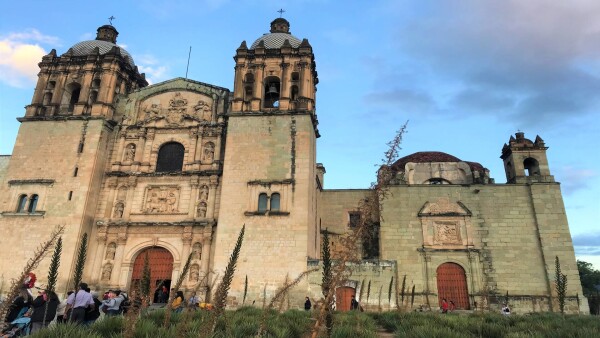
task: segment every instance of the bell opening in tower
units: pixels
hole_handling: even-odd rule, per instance
[[[280,90],[280,81],[278,77],[267,77],[265,80],[264,108],[279,108]]]

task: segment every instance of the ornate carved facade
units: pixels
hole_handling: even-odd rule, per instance
[[[236,51],[233,90],[178,77],[149,87],[130,54],[116,44],[117,30],[111,26],[99,27],[97,40],[79,42],[59,57],[55,50],[41,59],[39,79],[30,105],[26,109],[11,161],[0,172],[0,229],[8,235],[0,245],[0,267],[6,277],[16,275],[39,241],[57,224],[66,224],[58,293],[66,293],[73,260],[83,233],[91,235],[84,278],[97,291],[112,288],[131,289],[139,282],[146,257],[152,262],[152,282],[176,280],[189,256],[191,269],[182,286],[185,291],[200,290],[200,297],[208,297],[210,282],[222,275],[242,225],[247,229],[231,292],[233,306],[244,290],[244,276],[248,276],[248,299],[270,298],[288,275],[292,278],[319,264],[321,233],[331,231],[334,250],[364,219],[358,204],[372,203],[380,213],[367,220],[372,226],[371,240],[363,243],[364,262],[351,267],[355,272],[337,295],[341,298],[357,293],[362,280],[373,280],[373,288],[387,288],[390,278],[404,275],[415,294],[415,305],[435,307],[441,297],[458,297],[456,303],[465,310],[483,304],[489,308],[499,304],[498,295],[510,294],[518,312],[553,310],[556,300],[552,279],[554,257],[559,257],[563,271],[568,277],[568,312],[586,312],[585,301],[577,302],[581,290],[560,189],[549,170],[545,142],[538,136],[533,142],[518,132],[501,150],[508,184],[496,184],[484,166],[440,152],[421,152],[405,156],[384,171],[379,179],[391,188],[389,196],[381,200],[369,189],[333,190],[323,189],[324,166],[316,162],[317,116],[315,108],[317,77],[315,58],[310,43],[291,34],[289,22],[281,17],[271,22],[271,31],[249,45],[244,41]],[[302,304],[305,296],[320,297],[320,277],[313,273],[290,293],[294,304]],[[16,258],[10,244],[17,242],[23,249]],[[42,280],[49,263],[41,263],[38,275]]]

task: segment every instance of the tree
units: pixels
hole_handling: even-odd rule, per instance
[[[598,291],[595,286],[600,285],[600,271],[595,269],[592,264],[584,261],[577,260],[577,265],[582,286],[584,296],[588,297],[592,295],[596,295]]]
[[[560,311],[562,313],[564,313],[565,300],[566,296],[567,286],[567,276],[561,272],[561,268],[560,263],[558,256],[556,256],[555,261],[556,274],[555,279],[555,283],[558,299]]]
[[[87,233],[84,233],[77,253],[77,259],[74,271],[74,285],[73,289],[78,290],[81,282],[85,265],[86,256],[87,252],[87,237],[88,239]]]
[[[61,254],[62,250],[62,237],[59,237],[57,240],[54,251],[52,256],[48,274],[48,281],[47,290],[51,291],[55,291],[60,263]]]

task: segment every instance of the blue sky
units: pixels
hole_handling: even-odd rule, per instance
[[[233,55],[243,39],[250,44],[268,30],[280,7],[285,9],[284,17],[290,21],[292,34],[300,38],[308,38],[315,52],[320,81],[317,94],[317,110],[321,137],[318,141],[318,160],[326,166],[325,188],[367,188],[374,177],[387,143],[404,121],[410,120],[400,156],[419,151],[444,151],[465,160],[481,162],[498,184],[506,181],[500,157],[502,145],[519,129],[532,139],[539,134],[546,142],[551,171],[561,186],[578,257],[600,267],[600,233],[597,222],[600,217],[600,153],[598,149],[600,94],[600,3],[594,0],[548,1],[542,0],[464,1],[357,1],[299,0],[293,1],[253,0],[139,1],[92,1],[13,1],[3,3],[0,15],[0,154],[11,154],[19,125],[15,118],[24,115],[24,106],[30,103],[40,58],[54,47],[60,55],[78,41],[93,39],[98,26],[108,23],[108,16],[115,16],[113,23],[120,33],[117,43],[130,52],[140,69],[152,83],[185,75],[188,50],[192,45],[189,78],[229,88],[233,87]]]

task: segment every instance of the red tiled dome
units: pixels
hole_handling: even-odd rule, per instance
[[[408,155],[397,160],[392,166],[393,169],[397,171],[404,171],[405,165],[408,163],[418,163],[441,162],[464,162],[468,164],[472,171],[483,171],[484,167],[480,164],[476,162],[463,161],[456,157],[452,155],[443,152],[431,151],[427,151],[425,152],[418,152]]]

